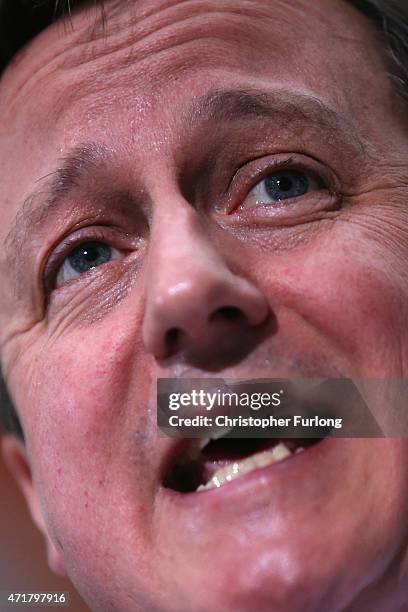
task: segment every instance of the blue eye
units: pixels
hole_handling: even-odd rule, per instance
[[[241,205],[240,209],[256,206],[262,206],[300,198],[311,192],[315,192],[324,189],[322,182],[319,178],[312,173],[304,171],[288,169],[283,169],[268,175],[256,184],[251,190]]]
[[[97,241],[88,241],[76,247],[66,256],[59,269],[56,281],[56,286],[59,286],[65,282],[79,277],[79,276],[88,272],[92,269],[100,266],[120,257],[120,252],[103,242]]]
[[[93,268],[108,262],[111,258],[111,248],[107,245],[100,242],[88,242],[77,247],[68,255],[67,260],[72,269],[79,274],[85,273],[86,272]]]
[[[277,201],[299,197],[303,195],[309,191],[309,179],[304,173],[294,170],[286,170],[270,175],[264,179],[264,188],[266,193],[272,200]]]

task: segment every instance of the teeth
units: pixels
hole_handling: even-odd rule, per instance
[[[229,482],[245,474],[257,469],[265,467],[281,461],[292,455],[291,450],[283,443],[279,443],[277,446],[270,450],[258,453],[241,461],[230,464],[217,470],[206,485],[201,485],[197,488],[197,492],[220,487]],[[296,453],[302,452],[304,448],[298,448]]]
[[[213,432],[211,436],[209,437],[202,438],[198,440],[198,446],[200,450],[201,450],[211,442],[211,440],[218,440],[218,439],[228,435],[234,428],[232,427],[227,427],[222,429],[218,428],[216,432]]]
[[[226,427],[222,428],[218,426],[217,431],[213,432],[210,439],[215,440],[216,440],[228,435],[232,430],[233,432],[234,427],[230,426],[231,427]]]

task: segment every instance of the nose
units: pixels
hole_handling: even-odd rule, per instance
[[[262,324],[268,316],[268,304],[261,291],[247,278],[231,270],[227,263],[211,240],[197,213],[192,209],[183,209],[172,216],[168,215],[157,222],[152,232],[147,268],[145,293],[146,297],[143,325],[143,338],[146,349],[158,359],[169,357],[180,351],[207,352],[234,351],[253,328]]]

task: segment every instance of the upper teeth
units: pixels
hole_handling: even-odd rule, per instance
[[[281,461],[293,454],[291,450],[284,443],[280,443],[275,447],[266,451],[260,452],[242,460],[230,464],[217,470],[209,481],[204,485],[200,485],[196,491],[202,491],[220,487],[229,482],[243,475],[256,469],[268,466]],[[295,451],[298,453],[305,449],[300,447]]]
[[[198,442],[198,446],[200,450],[204,448],[211,440],[217,440],[226,436],[235,428],[232,427],[227,427],[223,428],[218,428],[217,431],[213,432],[211,436],[212,437],[201,438]]]

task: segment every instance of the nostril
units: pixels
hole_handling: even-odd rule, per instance
[[[171,353],[176,347],[179,341],[181,334],[181,330],[178,330],[180,329],[174,327],[174,328],[169,329],[166,333],[165,342],[166,342],[166,346]]]
[[[240,309],[232,306],[226,306],[218,309],[209,317],[211,322],[218,320],[228,321],[233,322],[246,318]]]

